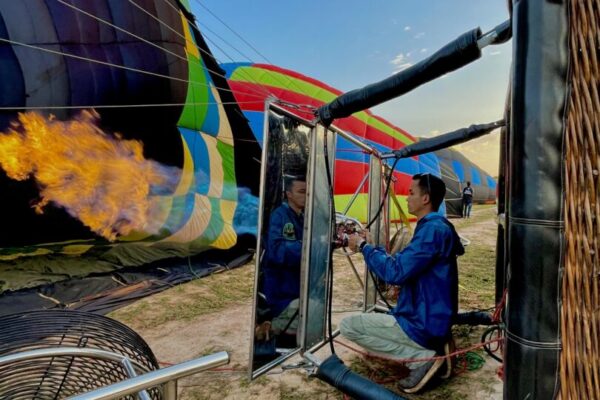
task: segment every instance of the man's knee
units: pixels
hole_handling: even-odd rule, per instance
[[[353,315],[345,318],[341,321],[339,327],[341,335],[346,338],[351,340],[357,336],[358,336],[358,332],[355,328],[355,323],[357,319],[358,315]]]
[[[350,324],[348,320],[352,317],[347,317],[341,320],[339,327],[340,331],[340,335],[347,336],[347,334],[350,330]]]

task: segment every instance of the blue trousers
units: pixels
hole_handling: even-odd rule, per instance
[[[472,206],[472,202],[464,202],[463,205],[463,217],[469,218],[470,216]]]

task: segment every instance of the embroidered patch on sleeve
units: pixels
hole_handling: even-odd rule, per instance
[[[289,240],[295,240],[296,238],[295,231],[294,227],[292,223],[288,222],[283,227],[283,229],[282,234],[284,239]]]

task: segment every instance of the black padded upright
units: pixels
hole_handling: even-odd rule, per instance
[[[504,399],[554,399],[558,393],[559,379],[561,278],[564,250],[563,195],[563,148],[565,124],[565,106],[567,94],[568,42],[567,1],[549,0],[513,0],[513,55],[511,119],[509,143],[508,212],[508,245],[509,263],[507,283],[508,297],[506,318],[507,328],[507,344],[505,350],[505,376]]]

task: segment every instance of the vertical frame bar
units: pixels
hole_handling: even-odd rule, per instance
[[[332,180],[334,175],[335,145],[335,134],[326,131],[323,126],[318,125],[311,131],[311,141],[307,180],[307,196],[302,267],[300,319],[300,346],[303,352],[314,346],[324,342],[326,338],[327,318],[327,300],[329,295],[326,283],[329,276],[329,257],[331,249],[332,231],[332,202],[325,161],[325,143]]]
[[[259,302],[259,294],[261,265],[264,250],[266,246],[263,242],[263,231],[268,223],[264,221],[265,217],[265,208],[269,200],[264,198],[269,190],[267,181],[269,176],[269,152],[274,142],[270,139],[271,117],[291,119],[298,123],[299,129],[306,131],[307,140],[310,140],[310,131],[314,126],[314,124],[283,109],[268,101],[266,104],[263,138],[263,150],[261,164],[261,177],[259,207],[259,220],[257,226],[257,243],[255,285],[254,299],[251,324],[251,344],[249,362],[250,360],[250,379],[256,378],[262,374],[277,366],[300,351],[299,344],[292,348],[286,348],[284,352],[275,351],[281,355],[275,359],[257,367],[256,365],[257,360],[254,353],[256,340],[255,333],[255,327]]]
[[[382,200],[382,182],[383,178],[382,169],[382,162],[380,158],[372,154],[369,161],[369,185],[368,218],[369,222],[374,218],[378,211]],[[377,296],[376,284],[365,267],[364,278],[364,285],[363,308],[363,312],[369,312],[373,310],[376,304]],[[384,213],[382,212],[377,219],[371,226],[370,231],[374,242],[380,244],[382,238],[380,238],[381,225]]]
[[[249,359],[249,378],[254,379],[264,372],[260,369],[253,371],[254,357],[255,329],[254,325],[256,320],[256,313],[258,302],[259,275],[263,245],[261,235],[263,224],[264,194],[267,170],[267,151],[269,143],[269,137],[268,133],[269,127],[269,116],[271,104],[271,100],[266,100],[265,105],[263,132],[263,149],[261,159],[261,170],[259,192],[258,218],[257,225],[257,241],[255,259],[255,275],[253,303],[251,321]]]
[[[177,380],[173,380],[166,382],[163,386],[163,396],[164,400],[177,400],[177,390],[178,392],[177,384]]]

